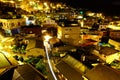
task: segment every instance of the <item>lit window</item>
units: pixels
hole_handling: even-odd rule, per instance
[[[47,30],[43,30],[40,32],[44,33],[48,31]]]
[[[67,34],[66,33],[65,38],[69,38],[71,36]]]

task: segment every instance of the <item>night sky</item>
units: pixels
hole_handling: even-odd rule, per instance
[[[105,14],[112,15],[120,15],[120,0],[59,0],[57,1],[65,3],[73,7],[78,8],[84,8],[97,12],[104,12]],[[53,0],[51,1],[55,1],[57,0]]]

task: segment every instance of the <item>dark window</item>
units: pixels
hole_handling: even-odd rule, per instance
[[[3,25],[1,21],[0,23],[0,27],[1,29]]]

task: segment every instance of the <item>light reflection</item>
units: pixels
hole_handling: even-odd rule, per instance
[[[54,80],[57,80],[56,76],[53,70],[52,65],[50,61],[49,53],[51,49],[50,44],[48,42],[52,37],[48,35],[44,36],[45,41],[44,39],[44,41],[45,51],[48,63],[50,70],[53,76]]]
[[[45,51],[48,63],[50,70],[54,78],[54,80],[57,80],[57,78],[53,70],[50,60],[49,54],[48,45],[49,45],[47,41],[44,41]]]

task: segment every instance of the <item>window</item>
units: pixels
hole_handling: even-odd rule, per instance
[[[0,27],[1,29],[3,25],[1,21],[0,23]]]
[[[71,36],[67,34],[66,33],[65,38],[69,38]]]

